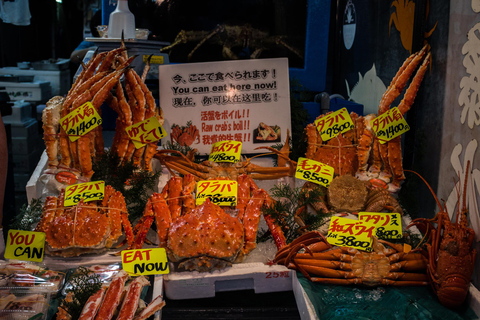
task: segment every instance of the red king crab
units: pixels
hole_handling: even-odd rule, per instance
[[[171,130],[171,142],[175,141],[182,146],[191,146],[197,139],[197,143],[200,143],[200,135],[198,130],[195,125],[194,125],[189,121],[186,126],[180,127],[179,125],[173,124]]]

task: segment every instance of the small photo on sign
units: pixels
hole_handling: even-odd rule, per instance
[[[281,128],[277,125],[268,125],[263,122],[260,122],[258,126],[254,129],[253,134],[254,140],[253,138],[253,143],[277,142],[281,142]]]

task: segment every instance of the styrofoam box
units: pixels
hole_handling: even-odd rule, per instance
[[[15,101],[12,107],[12,114],[7,116],[2,117],[3,121],[7,124],[18,125],[22,125],[26,122],[31,120],[32,119],[33,111],[33,106],[31,103],[24,101]]]
[[[11,127],[11,136],[14,137],[19,137],[30,138],[33,136],[38,136],[38,121],[35,119],[31,118],[31,119],[27,121],[22,124],[12,124]]]
[[[48,81],[35,81],[31,82],[0,82],[0,87],[5,87],[4,91],[8,94],[10,99],[15,101],[22,100],[36,102],[41,102],[46,101],[51,98],[52,92],[50,84]]]
[[[71,78],[69,69],[55,71],[45,70],[36,70],[32,68],[28,69],[20,69],[17,67],[6,67],[4,68],[0,68],[0,75],[10,74],[11,75],[17,76],[27,75],[34,76],[34,81],[49,81],[51,88],[51,95],[62,95],[66,94],[71,86]]]

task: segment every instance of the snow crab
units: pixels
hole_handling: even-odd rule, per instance
[[[200,144],[200,135],[198,130],[196,126],[190,121],[185,126],[181,126],[173,124],[171,128],[171,140],[172,144],[175,141],[182,146],[190,146],[196,141]]]
[[[224,209],[214,204],[208,199],[201,206],[195,206],[194,194],[196,186],[195,177],[187,173],[184,177],[174,176],[168,181],[161,193],[154,193],[149,199],[145,208],[144,215],[134,229],[135,237],[131,249],[141,248],[147,232],[155,219],[160,248],[166,248],[170,261],[178,263],[178,268],[187,270],[208,271],[215,269],[221,269],[235,262],[239,262],[256,247],[256,237],[262,206],[271,204],[272,200],[264,189],[259,189],[251,178],[245,174],[238,176],[238,201],[234,211],[229,206]],[[265,220],[273,235],[277,247],[282,247],[287,243],[280,229],[269,216],[264,216]],[[230,216],[227,212],[233,211],[237,216]]]
[[[421,253],[413,252],[403,253],[403,245],[390,243],[386,241],[379,240],[374,237],[373,252],[367,253],[352,248],[342,247],[334,247],[328,243],[325,237],[318,232],[312,231],[301,236],[276,253],[275,262],[286,266],[291,269],[300,271],[305,277],[314,282],[341,285],[361,285],[373,287],[382,285],[409,286],[428,285],[428,280],[426,272],[427,266],[427,259]],[[385,244],[391,248],[385,248]]]
[[[117,241],[123,233],[122,226],[129,244],[133,242],[133,233],[132,228],[128,219],[126,205],[123,195],[110,186],[105,186],[104,200],[92,201],[85,204],[82,199],[76,206],[68,207],[64,207],[65,189],[61,191],[58,197],[54,196],[47,196],[43,207],[41,219],[34,230],[46,233],[46,252],[53,256],[71,257],[89,253],[97,253],[102,252],[112,247]]]

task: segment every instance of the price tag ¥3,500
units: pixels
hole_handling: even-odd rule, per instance
[[[64,202],[64,206],[72,206],[78,204],[82,198],[86,202],[97,200],[102,200],[104,196],[105,182],[103,181],[94,181],[90,182],[72,185],[66,188]]]
[[[295,174],[295,178],[313,182],[327,187],[333,179],[334,173],[334,168],[320,162],[310,159],[299,157]]]
[[[314,123],[317,129],[320,134],[323,141],[327,141],[337,136],[342,133],[353,129],[354,125],[348,112],[346,108],[342,108],[342,109],[326,115],[322,117],[315,120]]]
[[[169,273],[168,260],[165,249],[163,248],[151,248],[149,249],[123,250],[121,253],[122,257],[122,268],[128,273],[132,275],[148,275],[167,274]]]
[[[240,161],[242,142],[236,141],[228,141],[221,141],[213,144],[211,150],[208,160],[215,162],[232,162],[232,163]]]
[[[372,235],[374,235],[375,225],[362,221],[338,217],[332,217],[329,227],[327,236],[327,240],[331,245],[349,247],[370,252],[372,251]]]
[[[198,181],[197,186],[196,205],[202,205],[208,197],[212,203],[221,206],[236,206],[237,202],[237,181],[229,180],[207,180],[205,181]]]
[[[8,233],[7,238],[4,255],[6,259],[12,259],[28,261],[39,262],[43,260],[45,240],[45,233],[41,232],[23,231],[10,229]]]
[[[366,212],[359,212],[358,216],[359,220],[369,223],[373,223],[376,227],[375,234],[374,234],[377,238],[386,240],[393,239],[400,239],[403,237],[401,219],[401,215],[398,213],[388,213]]]
[[[394,107],[383,114],[375,118],[371,122],[371,126],[377,137],[379,142],[383,144],[397,137],[406,132],[410,129],[409,125],[406,122],[398,108]]]
[[[85,103],[68,114],[64,117],[60,119],[60,123],[62,127],[69,137],[69,139],[73,142],[77,140],[82,136],[86,134],[92,130],[103,123],[101,118],[90,101]]]
[[[144,146],[148,143],[155,142],[166,136],[166,132],[163,128],[158,121],[156,117],[150,117],[150,118],[132,125],[126,128],[127,134],[134,144],[137,149],[138,149]]]

